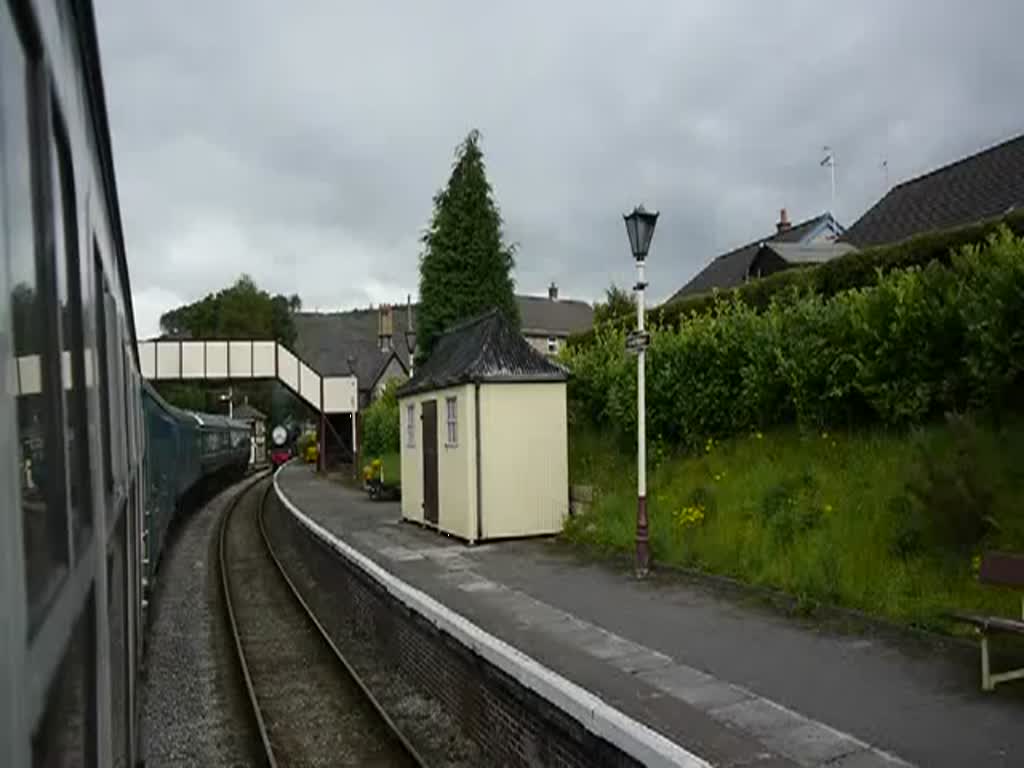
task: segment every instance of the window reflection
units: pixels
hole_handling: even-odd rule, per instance
[[[11,23],[0,24],[0,70],[6,74],[0,90],[3,150],[6,163],[3,168],[11,293],[11,306],[17,386],[18,451],[26,576],[30,613],[30,630],[37,626],[39,616],[64,572],[68,559],[66,518],[62,499],[63,469],[62,453],[54,438],[52,411],[48,397],[52,396],[52,376],[56,370],[46,345],[47,324],[45,284],[40,277],[46,273],[36,259],[40,249],[34,233],[32,158],[30,136],[37,124],[30,107],[30,70],[23,46]]]
[[[59,766],[85,766],[90,744],[95,743],[95,669],[91,662],[95,655],[95,596],[90,594],[78,619],[67,651],[48,693],[45,712],[32,738],[32,768],[49,768]]]
[[[71,519],[76,546],[80,547],[90,524],[88,446],[88,434],[85,422],[85,392],[83,348],[83,331],[81,317],[82,301],[77,236],[77,215],[72,164],[63,124],[58,111],[54,105],[54,140],[52,158],[54,201],[54,229],[56,259],[57,310],[60,330],[63,431],[67,454],[67,485],[70,497]]]

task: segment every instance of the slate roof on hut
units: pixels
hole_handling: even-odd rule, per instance
[[[399,397],[471,382],[521,382],[566,381],[568,372],[531,346],[498,310],[492,310],[484,314],[456,325],[439,338],[429,359],[415,370],[415,376],[398,390]]]

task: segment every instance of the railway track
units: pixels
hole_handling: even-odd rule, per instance
[[[244,490],[224,512],[219,535],[219,555],[225,611],[268,766],[421,766],[425,764],[346,662],[286,575],[267,536],[262,519],[264,503],[271,486],[265,479]]]

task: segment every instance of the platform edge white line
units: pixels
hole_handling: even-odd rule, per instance
[[[277,497],[297,520],[336,551],[378,582],[395,598],[526,687],[571,716],[592,733],[609,742],[643,764],[668,768],[712,768],[712,764],[612,706],[590,692],[496,637],[433,598],[402,580],[311,519],[296,506],[280,487],[279,478],[284,465],[274,473],[273,483]]]

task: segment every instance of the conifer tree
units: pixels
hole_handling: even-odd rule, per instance
[[[435,195],[433,218],[422,240],[424,248],[420,261],[420,307],[416,322],[417,339],[416,344],[417,360],[421,362],[429,357],[438,337],[455,323],[497,307],[518,327],[520,321],[511,272],[514,266],[514,248],[503,244],[502,221],[487,178],[477,130],[473,130],[458,148],[450,178],[446,187]]]

